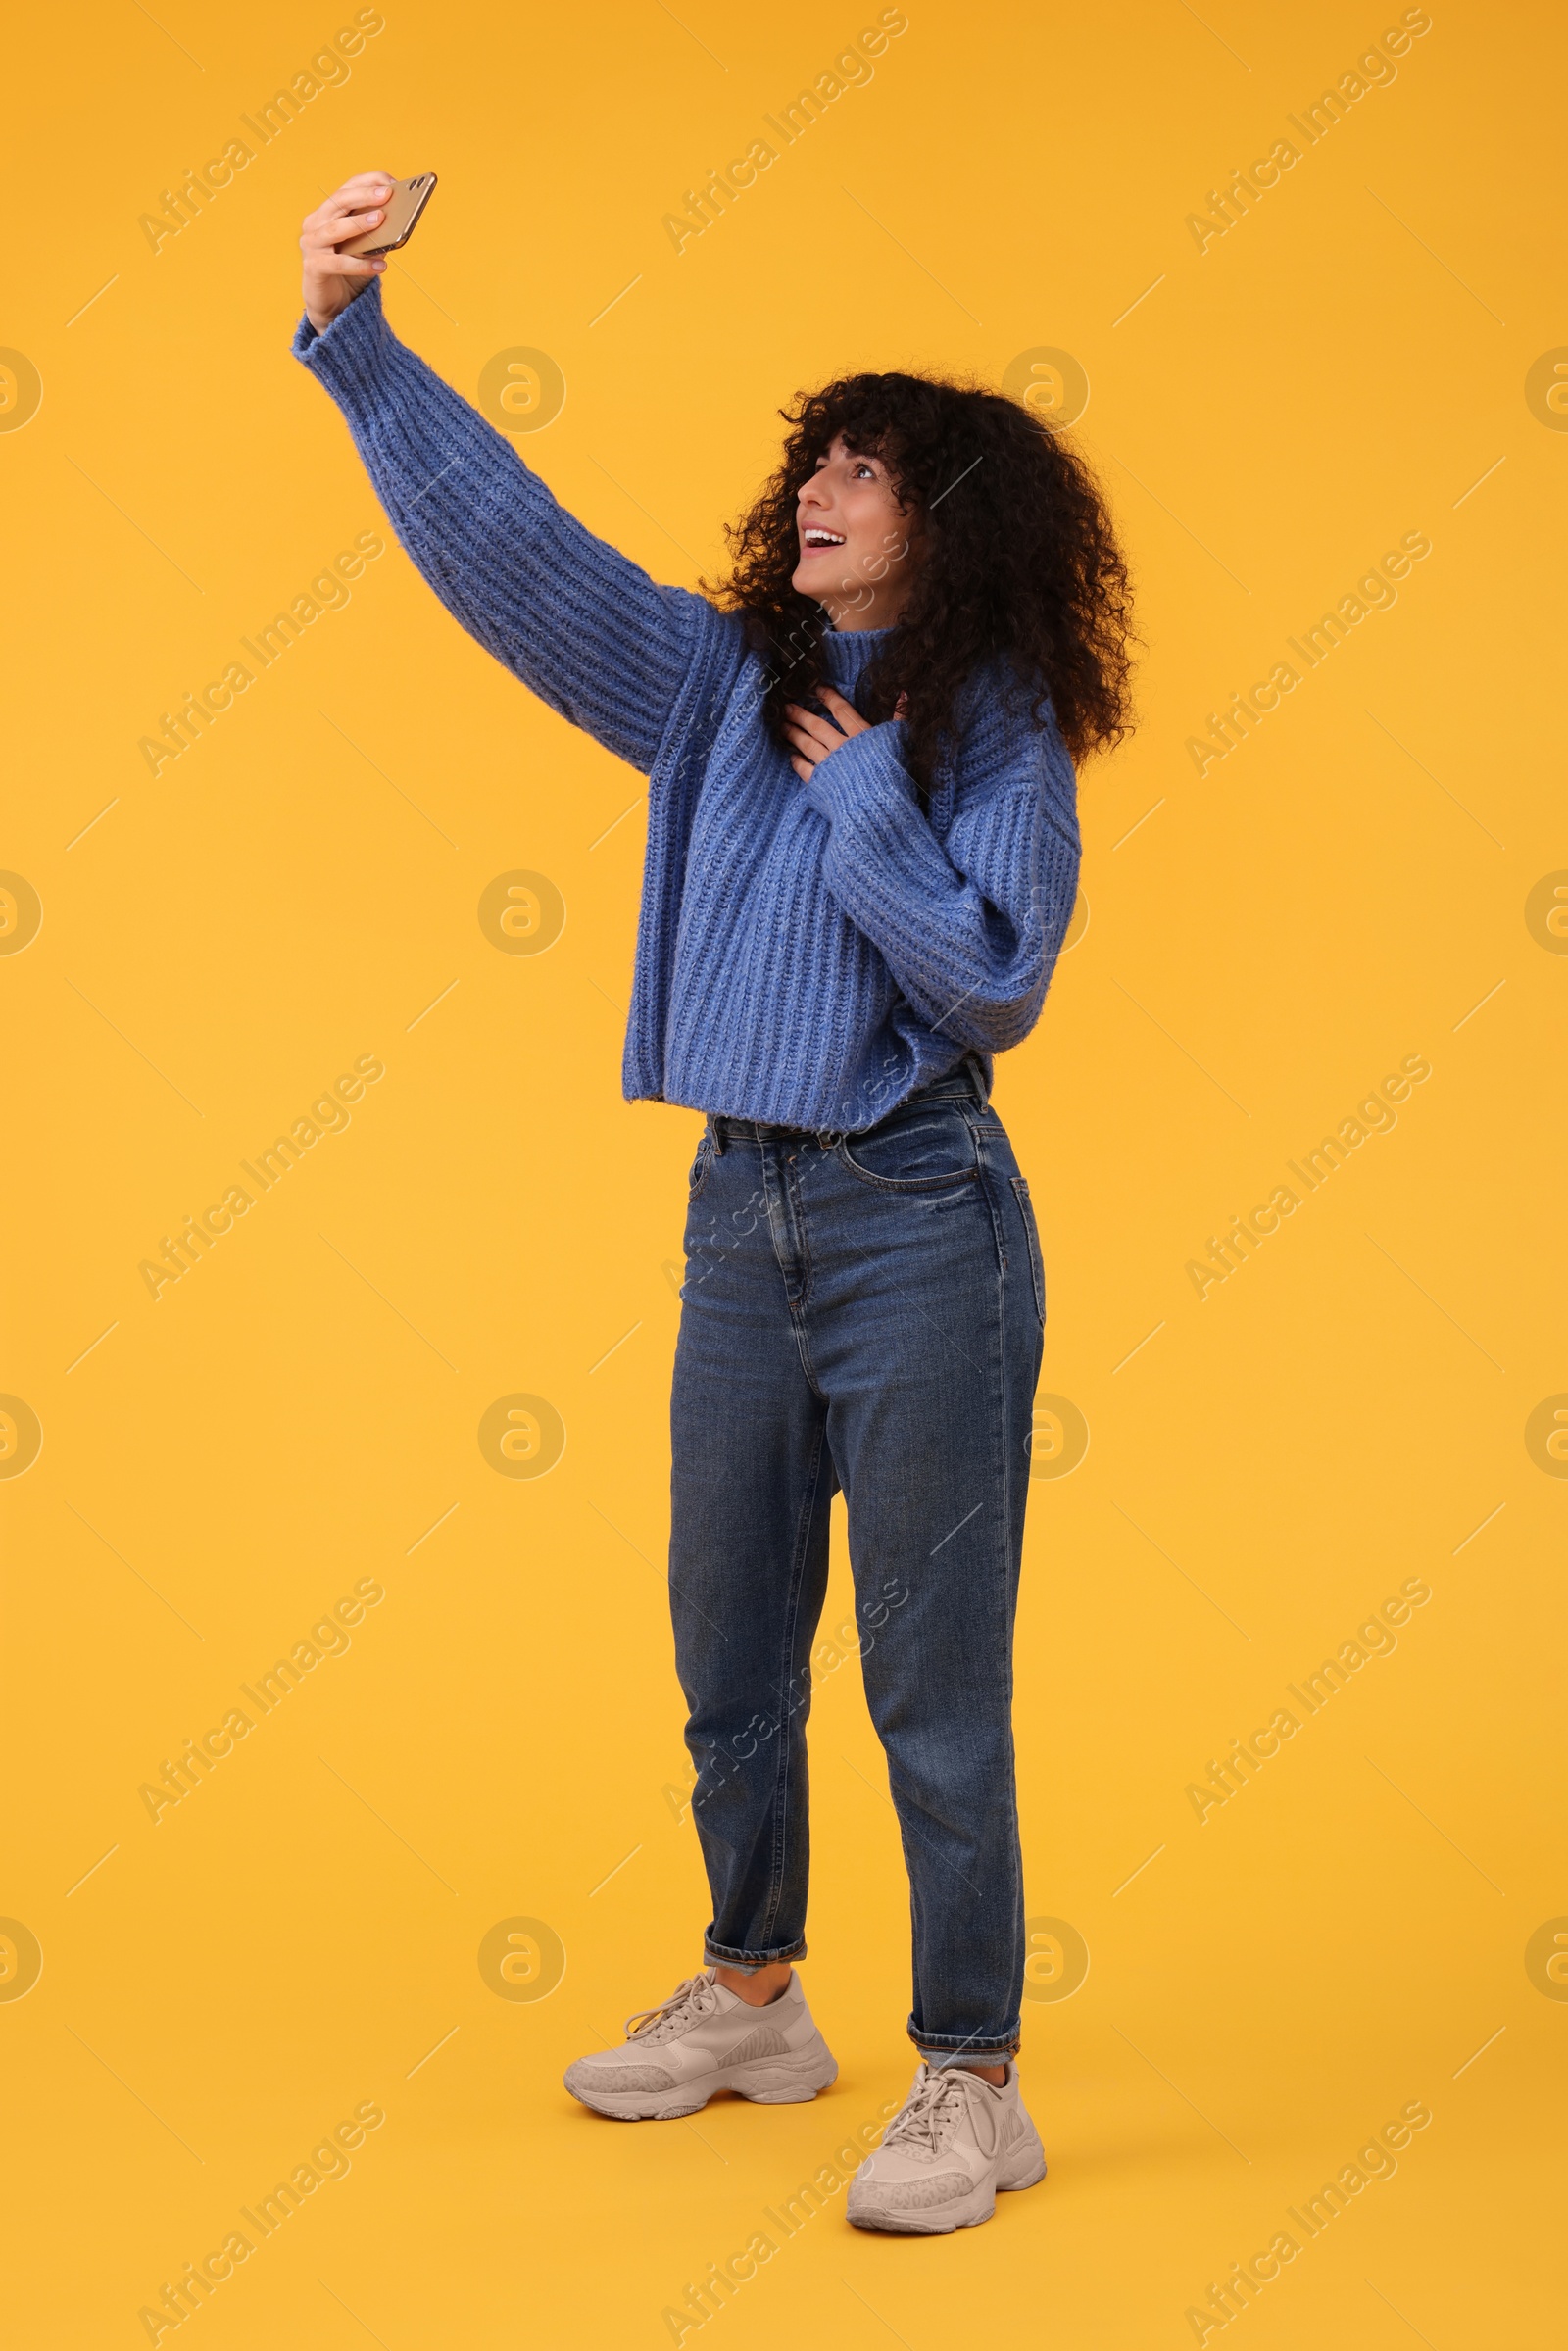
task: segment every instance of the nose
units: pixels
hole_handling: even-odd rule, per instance
[[[820,508],[828,503],[824,490],[818,477],[813,474],[803,484],[798,496],[798,506],[803,510],[807,507]]]

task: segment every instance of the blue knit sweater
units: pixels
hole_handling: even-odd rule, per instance
[[[902,722],[878,723],[835,749],[803,783],[761,721],[766,676],[736,616],[693,593],[662,586],[567,514],[506,440],[392,334],[372,286],[320,335],[302,320],[293,349],[341,406],[379,498],[408,554],[458,620],[541,699],[648,777],[649,825],[635,973],[623,1066],[624,1095],[819,1131],[859,1131],[973,1051],[985,1058],[1024,1038],[1037,1020],[1073,906],[1080,854],[1073,768],[1054,728],[1033,727],[1019,694],[995,674],[970,680],[959,715],[956,755],[936,777],[926,814],[904,763]],[[849,701],[887,631],[826,632],[823,669]]]

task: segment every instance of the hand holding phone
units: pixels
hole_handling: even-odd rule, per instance
[[[377,256],[399,249],[407,244],[437,183],[437,175],[429,173],[392,183],[379,227],[369,229],[337,248],[341,253],[356,257]]]
[[[386,172],[361,172],[348,180],[305,220],[300,241],[304,259],[304,308],[313,326],[320,333],[387,266],[385,253],[406,243],[437,181],[432,173],[402,183]]]

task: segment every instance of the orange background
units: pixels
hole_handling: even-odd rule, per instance
[[[931,2244],[856,2236],[825,2205],[700,2330],[753,2350],[1021,2340],[1122,2350],[1197,2339],[1186,2313],[1414,2101],[1433,2117],[1247,2316],[1255,2346],[1544,2340],[1568,1914],[1561,1811],[1561,414],[1555,11],[1440,7],[1348,112],[1201,252],[1187,220],[1379,39],[1388,14],[1227,0],[1046,15],[933,0],[701,238],[661,226],[878,15],[656,4],[587,14],[390,3],[351,73],[154,250],[138,221],[354,18],[160,2],[24,30],[12,226],[22,247],[0,335],[12,698],[1,934],[10,1249],[1,1387],[24,1414],[2,1479],[10,1782],[0,2034],[7,2042],[17,2339],[100,2348],[147,2340],[138,2313],[361,2106],[385,2122],[217,2289],[200,2319],[207,2350],[431,2342],[652,2345],[674,2339],[664,2312],[906,2085],[906,1892],[879,1756],[851,1663],[824,1678],[813,1720],[816,1865],[807,1989],[843,2068],[816,2105],[777,2112],[720,2101],[689,2125],[614,2131],[573,2106],[559,2076],[698,1962],[703,1892],[661,1574],[683,1179],[698,1125],[618,1094],[643,829],[639,779],[519,692],[448,619],[393,545],[178,759],[152,774],[137,745],[358,536],[385,528],[339,419],[285,345],[298,309],[295,236],[321,193],[354,169],[438,170],[442,186],[388,288],[399,331],[469,394],[497,355],[528,349],[559,367],[564,405],[517,446],[589,524],[662,577],[692,585],[767,465],[798,385],[884,365],[969,369],[1019,390],[1032,353],[1070,357],[1088,386],[1081,443],[1104,476],[1138,577],[1145,651],[1134,741],[1082,780],[1087,921],[997,1095],[1038,1200],[1052,1295],[1017,1673],[1018,1738],[1034,1942],[1025,2086],[1053,2161],[984,2232]],[[340,1075],[370,1056],[385,1068],[299,1164],[156,1302],[136,1270]],[[1200,1298],[1186,1270],[1408,1055],[1432,1073],[1240,1269]],[[1186,746],[1410,531],[1432,551],[1298,687],[1203,773]],[[1419,1579],[1432,1598],[1226,1803],[1200,1820],[1188,1791],[1390,1596]],[[385,1594],[156,1825],[137,1791],[368,1581]],[[560,1415],[565,1448],[547,1476],[500,1476],[482,1417],[529,1396]],[[506,953],[479,906],[498,877],[542,875],[565,907],[547,952]]]

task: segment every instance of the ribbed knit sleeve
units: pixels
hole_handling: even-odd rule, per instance
[[[818,764],[802,790],[830,827],[823,855],[823,881],[847,916],[876,946],[905,995],[934,1031],[957,1045],[993,1053],[1021,1042],[1037,1020],[1072,911],[1081,855],[1073,767],[1054,726],[1020,729],[1000,699],[982,711],[966,733],[959,756],[951,821],[940,839],[922,808],[902,759],[903,723],[889,721],[853,736]]]
[[[460,623],[549,706],[645,773],[653,766],[685,676],[708,639],[734,626],[695,594],[655,584],[638,565],[581,526],[522,463],[510,443],[394,335],[383,315],[379,285],[371,285],[320,334],[302,319],[293,351],[338,403],[389,519],[414,563]]]

